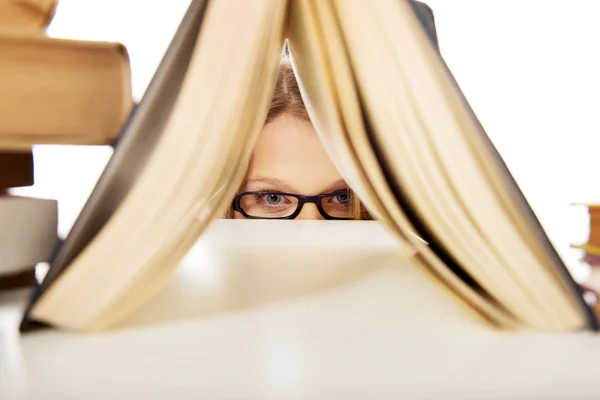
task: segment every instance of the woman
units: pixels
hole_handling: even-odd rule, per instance
[[[233,201],[228,213],[227,218],[278,219],[371,219],[331,161],[311,123],[300,93],[299,87],[289,60],[285,57],[280,65],[274,94],[265,124],[253,152],[246,178]]]

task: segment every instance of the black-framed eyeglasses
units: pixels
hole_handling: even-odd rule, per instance
[[[232,206],[233,210],[239,212],[245,217],[251,219],[294,219],[301,213],[303,206],[307,203],[314,203],[322,217],[329,220],[347,220],[352,219],[353,205],[353,194],[349,189],[329,193],[311,196],[307,196],[291,193],[287,193],[276,191],[264,191],[244,192],[237,195],[232,202]]]

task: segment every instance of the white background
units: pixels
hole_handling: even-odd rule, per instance
[[[584,241],[587,235],[587,216],[585,210],[572,207],[569,203],[579,201],[600,201],[599,161],[597,157],[600,137],[600,0],[427,0],[435,13],[439,39],[442,52],[468,99],[557,247],[578,278],[586,274],[578,264],[579,253],[569,249],[569,243]],[[60,0],[59,9],[48,31],[51,36],[123,42],[127,47],[131,58],[134,98],[140,98],[153,74],[190,0]],[[60,205],[60,234],[67,232],[111,154],[108,147],[43,146],[35,149],[36,186],[17,191],[23,194],[57,198]]]

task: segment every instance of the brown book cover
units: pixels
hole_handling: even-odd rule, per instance
[[[2,90],[0,97],[0,147],[13,150],[27,150],[36,144],[75,144],[98,145],[110,144],[116,137],[127,118],[132,107],[131,78],[127,49],[120,43],[85,41],[51,38],[41,35],[1,32],[0,37],[0,86]]]
[[[0,151],[0,192],[9,188],[30,186],[34,184],[34,163],[32,151],[13,152],[9,151]]]

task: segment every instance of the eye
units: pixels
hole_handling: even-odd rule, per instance
[[[333,194],[329,197],[327,201],[328,203],[339,204],[345,206],[349,205],[350,201],[352,200],[352,196],[349,190],[345,190],[342,192],[338,192],[337,194]]]
[[[269,205],[277,205],[281,204],[284,200],[285,199],[283,195],[275,193],[270,193],[262,196],[262,201],[268,204]]]
[[[347,204],[350,200],[350,196],[348,191],[345,191],[335,196],[335,201],[342,204]]]
[[[342,193],[344,194],[337,195],[336,198],[340,203],[344,203],[344,204],[348,202],[349,200],[349,198],[348,193]]]

